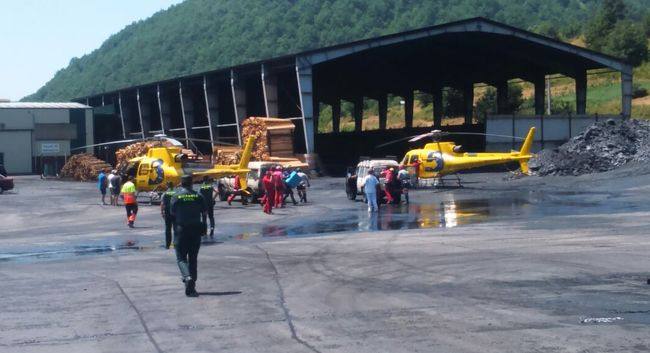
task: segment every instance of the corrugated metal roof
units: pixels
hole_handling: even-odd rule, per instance
[[[10,102],[6,103],[2,102],[0,104],[0,109],[90,109],[91,107],[83,104],[72,102]]]

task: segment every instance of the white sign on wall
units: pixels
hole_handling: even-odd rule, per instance
[[[41,153],[59,153],[60,151],[60,144],[58,143],[42,143],[41,146]]]

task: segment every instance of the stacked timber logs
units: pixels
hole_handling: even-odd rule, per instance
[[[219,145],[213,147],[213,163],[220,165],[228,165],[240,163],[239,162],[241,155],[241,146],[225,146]]]
[[[95,180],[101,170],[108,170],[112,168],[108,163],[93,156],[92,154],[83,154],[76,154],[71,156],[67,161],[63,167],[60,174],[64,178],[71,178],[75,180],[82,181]]]
[[[252,117],[245,120],[242,124],[242,136],[244,141],[250,136],[255,137],[255,144],[252,155],[252,159],[264,161],[269,160],[270,156],[279,157],[293,157],[293,134],[295,126],[290,120],[275,118],[266,118]]]
[[[119,170],[124,170],[128,165],[130,159],[146,155],[150,148],[155,147],[167,146],[168,144],[164,142],[158,141],[145,141],[141,142],[138,142],[127,146],[116,151],[116,162],[117,160],[116,169]]]

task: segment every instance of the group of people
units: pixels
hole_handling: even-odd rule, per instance
[[[293,189],[297,189],[300,203],[307,203],[307,187],[310,187],[309,176],[299,168],[292,170],[283,170],[282,166],[278,166],[273,170],[267,170],[262,179],[262,183],[264,190],[264,194],[259,203],[263,206],[263,212],[267,214],[272,214],[272,209],[285,207],[287,198],[291,198],[293,204],[297,205],[298,203],[295,198]]]
[[[403,195],[406,203],[409,203],[408,189],[410,188],[410,182],[411,176],[403,165],[399,165],[399,172],[392,167],[384,168],[380,173],[380,177],[384,178],[385,182],[383,191],[380,186],[380,182],[373,169],[369,170],[367,175],[362,182],[362,186],[368,205],[368,212],[376,212],[379,210],[378,203],[378,199],[385,197],[387,204],[396,204],[400,198],[399,195]]]
[[[101,200],[103,205],[107,205],[105,201],[105,197],[108,192],[109,195],[109,201],[110,205],[117,206],[119,205],[119,198],[121,193],[121,189],[123,180],[121,175],[114,168],[113,170],[103,170],[99,172],[98,178],[98,182],[97,186],[102,196]]]

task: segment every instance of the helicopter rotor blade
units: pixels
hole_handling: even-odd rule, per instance
[[[70,149],[70,151],[84,149],[91,147],[95,147],[111,145],[118,144],[124,144],[137,141],[139,141],[142,139],[128,139],[124,140],[112,141],[109,142],[94,144],[78,147]]]
[[[525,140],[525,138],[509,135],[492,134],[484,133],[461,132],[460,132],[449,132],[446,134],[453,135],[464,135],[485,136],[489,136],[505,138],[513,138],[519,140]]]
[[[375,147],[376,149],[400,142],[406,140],[411,139],[416,136],[421,136],[419,135],[411,135],[413,136],[409,136],[402,138],[394,140],[378,145]]]
[[[427,137],[430,137],[434,135],[434,132],[428,132],[428,133],[417,135],[408,140],[408,142],[415,142]]]

